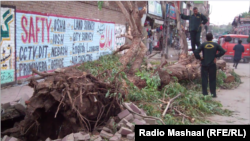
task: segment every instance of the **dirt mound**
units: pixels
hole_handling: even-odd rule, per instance
[[[52,139],[62,138],[71,133],[75,133],[80,131],[91,132],[104,123],[112,116],[116,116],[121,111],[120,104],[120,99],[118,98],[118,94],[122,94],[119,96],[124,96],[124,91],[122,91],[120,82],[113,81],[112,83],[106,83],[102,80],[97,78],[86,72],[82,72],[72,67],[63,69],[59,69],[52,73],[41,73],[33,69],[33,73],[37,74],[46,80],[38,83],[33,77],[29,84],[34,90],[33,96],[29,100],[26,110],[26,115],[24,119],[14,127],[3,132],[2,135],[9,135],[27,141],[47,140],[48,137]]]

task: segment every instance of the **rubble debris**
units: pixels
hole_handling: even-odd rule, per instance
[[[105,124],[109,119],[111,117],[117,116],[121,111],[121,100],[118,96],[106,97],[106,94],[120,93],[123,99],[125,94],[121,87],[121,82],[115,80],[109,83],[104,82],[103,78],[99,77],[98,78],[86,72],[82,72],[72,66],[56,72],[50,73],[41,73],[34,69],[32,69],[33,74],[39,75],[44,81],[38,82],[36,78],[31,78],[28,85],[34,89],[34,92],[31,98],[22,98],[14,107],[22,112],[23,109],[17,106],[19,104],[28,100],[29,102],[25,110],[25,118],[19,124],[12,128],[5,130],[1,135],[9,135],[24,140],[22,141],[45,140],[48,138],[55,140],[56,139],[62,139],[72,133],[78,133],[79,131],[92,132],[97,128]],[[36,134],[36,136],[32,135]]]
[[[113,131],[108,128],[107,127],[103,127],[103,129],[101,129],[109,133],[113,133],[111,132]]]
[[[134,117],[132,114],[127,115],[124,119],[126,119],[128,121],[132,121]]]
[[[118,117],[121,119],[125,117],[130,114],[128,110],[127,109],[118,114]]]
[[[127,137],[128,139],[133,140],[135,137],[135,133],[130,133],[132,134],[128,134]]]
[[[100,134],[101,137],[109,139],[114,136],[113,135],[113,134],[107,132],[103,130],[102,130]]]
[[[136,113],[141,114],[141,112],[139,108],[135,105],[132,103],[129,105],[133,112],[134,111]]]
[[[119,132],[121,135],[125,135],[125,136],[131,133],[133,133],[133,131],[132,130],[125,127],[121,127],[119,131]]]
[[[108,140],[111,141],[119,141],[120,140],[119,137],[115,136],[112,137]]]

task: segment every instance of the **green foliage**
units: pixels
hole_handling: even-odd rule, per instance
[[[245,12],[240,14],[243,15],[240,17],[245,18],[250,18],[250,12]]]
[[[218,70],[217,74],[216,83],[217,87],[219,87],[223,85],[224,84],[224,80],[226,77],[225,73],[223,72],[224,71]]]
[[[135,74],[142,79],[146,80],[147,86],[141,90],[128,80],[125,72],[121,72],[117,77],[119,81],[125,80],[128,86],[129,94],[127,95],[128,101],[131,101],[146,111],[147,115],[161,118],[161,114],[166,107],[165,103],[161,108],[160,105],[164,104],[158,100],[164,97],[165,101],[174,97],[179,94],[183,94],[173,101],[170,105],[165,117],[162,118],[166,124],[206,124],[210,123],[205,119],[206,116],[215,114],[224,115],[230,115],[231,111],[221,109],[222,105],[218,102],[214,101],[211,96],[203,96],[201,93],[201,79],[191,81],[187,80],[178,82],[178,78],[172,78],[176,80],[160,90],[159,89],[160,83],[160,79],[158,74],[151,76],[152,72],[142,69]],[[104,73],[100,77],[107,77],[104,82],[112,82],[115,76],[120,70],[121,63],[119,61],[119,57],[115,55],[107,55],[103,56],[98,60],[90,62],[86,62],[77,68],[82,71],[86,71],[90,73],[95,76],[102,73],[106,70],[110,70],[110,76],[106,76],[109,75]],[[177,116],[177,113],[172,108],[175,107],[184,114],[191,117],[196,118],[195,123],[191,123],[187,118],[183,120],[181,116]],[[224,85],[223,79],[226,75],[219,71],[217,77],[217,82],[218,86]],[[240,78],[236,73],[232,72],[236,79],[236,82],[240,82]],[[108,97],[113,96],[118,94],[111,94],[109,90],[105,96]],[[121,98],[121,93],[117,95]]]
[[[250,34],[247,40],[248,43],[250,43]]]
[[[146,89],[150,89],[155,90],[160,86],[160,78],[157,72],[156,75],[151,76],[153,77],[149,76],[152,75],[144,70],[140,72],[135,73],[137,74],[135,75],[139,77],[142,79],[146,80],[147,85]]]
[[[210,123],[204,119],[206,116],[214,114],[225,115],[230,115],[231,111],[221,109],[222,105],[218,102],[214,101],[211,96],[203,96],[200,92],[202,91],[197,91],[193,89],[186,88],[187,85],[178,83],[179,82],[174,82],[167,85],[160,91],[151,91],[149,87],[145,88],[141,90],[137,89],[131,89],[128,96],[131,101],[138,102],[139,107],[144,109],[149,116],[161,117],[162,112],[165,108],[165,105],[162,110],[159,104],[163,104],[157,99],[163,99],[163,97],[168,98],[172,98],[179,94],[182,94],[182,96],[174,100],[168,111],[166,115],[163,119],[166,124],[206,124]],[[196,119],[194,123],[192,123],[187,119],[182,122],[182,117],[176,116],[177,112],[176,114],[172,107],[178,108],[178,110],[187,115]],[[201,87],[201,85],[198,86]]]
[[[215,34],[222,34],[228,32],[230,32],[232,30],[232,26],[230,22],[228,25],[224,25],[223,27],[219,26],[211,26],[212,33]]]
[[[99,11],[100,10],[101,10],[103,6],[103,1],[97,1]]]

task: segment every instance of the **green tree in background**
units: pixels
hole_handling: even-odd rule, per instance
[[[250,43],[250,34],[247,40],[248,43]]]
[[[245,13],[241,13],[243,19],[244,18],[250,18],[250,12],[243,12]]]

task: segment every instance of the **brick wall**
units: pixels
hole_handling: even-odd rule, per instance
[[[71,1],[1,1],[1,4],[4,5],[12,6],[16,6],[16,10],[32,11],[37,12],[53,14],[67,16],[85,18],[94,19],[98,19],[102,21],[107,21],[114,22],[118,24],[123,24],[123,26],[126,22],[126,20],[123,14],[120,10],[120,9],[111,5],[109,9],[108,6],[104,6],[102,10],[98,10],[97,3],[98,2],[93,2]]]

